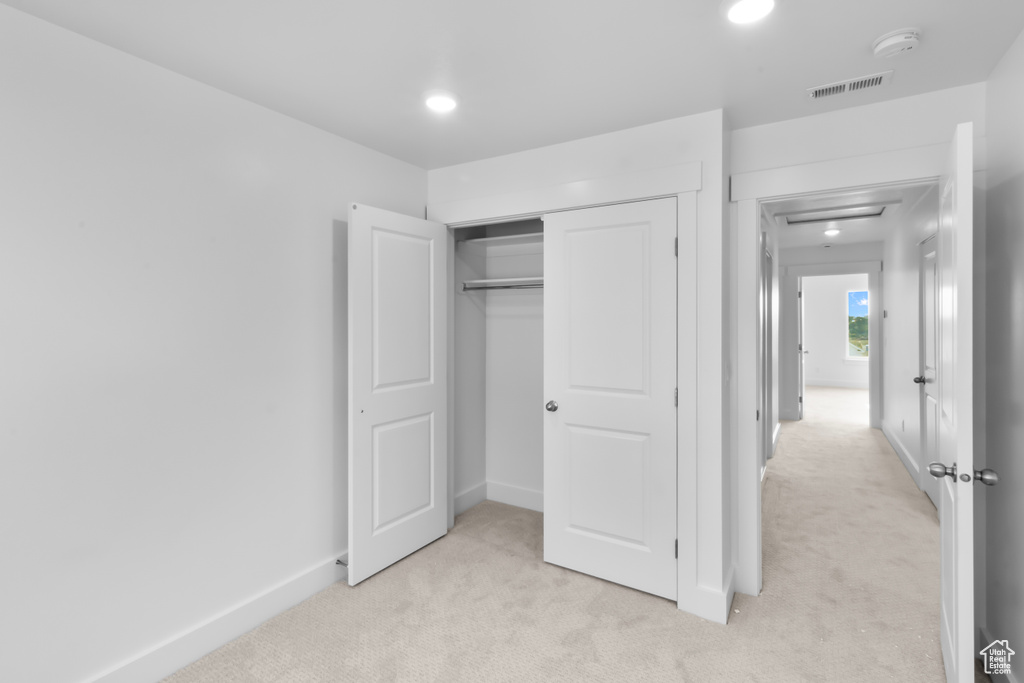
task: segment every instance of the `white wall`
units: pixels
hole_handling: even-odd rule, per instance
[[[486,293],[486,464],[487,498],[535,510],[542,510],[543,504],[543,316],[543,290],[496,290]],[[543,252],[541,242],[494,248],[488,250],[487,262],[488,278],[526,277],[543,274]]]
[[[345,461],[333,433],[337,424],[344,444],[344,406],[334,405],[333,372],[345,342],[332,338],[339,305],[332,258],[350,200],[422,216],[427,187],[423,171],[263,109],[0,5],[0,321],[0,415],[0,458],[0,532],[5,560],[0,565],[0,680],[73,681],[93,678],[158,647],[157,651],[107,680],[154,680],[335,579],[334,558],[345,549]]]
[[[474,242],[456,241],[455,246],[453,310],[453,368],[454,390],[452,397],[451,424],[453,458],[449,477],[454,495],[454,504],[448,524],[454,525],[454,517],[486,499],[486,369],[486,314],[487,292],[482,290],[462,292],[460,284],[465,281],[486,278],[486,249]]]
[[[987,609],[986,637],[1008,639],[1012,643],[1024,643],[1024,535],[1020,521],[1024,519],[1024,390],[1024,285],[1024,153],[1024,88],[1024,34],[1020,36],[993,72],[988,85],[987,122],[990,140],[986,227],[987,290],[986,363],[976,365],[977,372],[986,367],[987,454],[976,462],[976,467],[988,466],[998,471],[1001,481],[995,488],[976,486],[976,497],[984,499],[988,542],[986,563]],[[1015,661],[1015,681],[1024,680]]]
[[[804,349],[807,353],[804,360],[805,384],[809,386],[823,386],[865,389],[869,388],[868,361],[846,359],[848,314],[847,309],[847,291],[868,289],[868,274],[854,274],[804,277],[802,282],[804,306]]]
[[[934,145],[947,145],[957,124],[966,121],[975,121],[975,139],[985,138],[985,83],[977,83],[874,104],[839,110],[822,114],[736,130],[732,134],[732,173],[738,174]],[[975,145],[978,155],[984,155],[984,145]]]
[[[918,485],[938,490],[932,477],[921,478],[923,458],[921,451],[921,389],[911,380],[922,371],[920,355],[920,251],[919,242],[935,232],[938,206],[937,185],[921,196],[915,207],[905,207],[901,226],[885,242],[885,293],[882,305],[888,316],[883,320],[884,376],[884,402],[883,429]]]

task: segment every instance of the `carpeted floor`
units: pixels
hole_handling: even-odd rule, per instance
[[[541,514],[488,501],[459,516],[455,528],[445,537],[354,588],[338,583],[169,677],[167,683],[293,682],[304,681],[609,681],[944,681],[938,634],[939,536],[935,509],[911,479],[881,433],[867,427],[866,391],[816,388],[808,392],[805,420],[784,424],[779,447],[768,468],[763,501],[764,590],[759,598],[737,595],[728,627],[717,625],[678,611],[672,602],[543,563]]]

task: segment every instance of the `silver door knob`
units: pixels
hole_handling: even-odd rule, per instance
[[[926,380],[924,376],[920,376],[913,378],[913,382],[919,384],[923,384],[927,381]]]
[[[551,411],[549,412],[554,412],[558,410],[558,405],[556,401],[552,400],[545,405],[546,410]]]
[[[957,475],[955,462],[952,467],[947,467],[941,463],[936,462],[930,464],[928,467],[928,471],[932,476],[940,479],[945,476],[949,476],[955,479]]]
[[[982,470],[975,470],[974,477],[975,481],[980,481],[987,486],[995,486],[999,481],[998,475],[994,470],[986,468]]]

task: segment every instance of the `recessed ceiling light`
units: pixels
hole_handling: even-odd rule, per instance
[[[444,92],[432,92],[427,94],[425,101],[427,107],[436,112],[441,113],[447,113],[453,110],[457,107],[457,102],[452,94]]]
[[[769,14],[773,9],[775,4],[774,0],[727,0],[726,5],[726,15],[730,22],[741,24],[745,24],[754,22],[761,19]]]
[[[824,235],[829,237],[833,237],[840,234],[840,230],[835,228],[833,228],[824,231]]]

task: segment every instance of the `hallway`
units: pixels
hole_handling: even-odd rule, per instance
[[[778,638],[793,641],[783,647],[815,656],[807,641],[814,640],[825,680],[944,680],[939,639],[939,529],[936,511],[924,493],[919,490],[880,430],[868,427],[868,392],[863,390],[808,386],[805,393],[805,418],[798,422],[784,422],[776,454],[769,462],[763,490],[763,532],[764,588],[755,608],[773,613],[772,622],[792,614]]]

